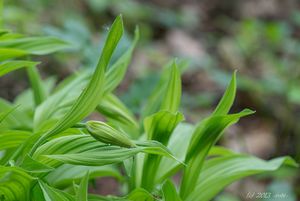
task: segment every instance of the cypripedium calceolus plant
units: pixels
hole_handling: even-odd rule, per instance
[[[93,72],[82,70],[70,76],[56,85],[53,79],[42,79],[37,68],[38,62],[28,60],[28,55],[43,55],[67,48],[68,44],[54,37],[27,37],[4,30],[0,30],[0,77],[19,68],[25,67],[31,87],[18,95],[12,103],[0,98],[0,200],[5,201],[98,201],[102,200],[135,201],[163,200],[168,201],[210,201],[228,185],[247,176],[275,170],[284,165],[297,166],[290,157],[281,157],[269,161],[265,161],[250,155],[236,153],[228,149],[215,145],[227,127],[238,122],[240,118],[250,115],[253,111],[246,109],[238,113],[230,114],[228,113],[234,101],[236,92],[236,72],[233,76],[221,100],[212,114],[195,125],[184,122],[184,116],[179,110],[181,95],[181,74],[186,62],[173,61],[165,66],[158,83],[138,119],[113,92],[123,79],[139,37],[139,32],[136,28],[134,39],[131,45],[115,62],[111,63],[111,58],[123,34],[123,24],[121,16],[118,16],[110,28],[101,54]],[[113,177],[120,182],[120,195],[102,196],[88,193],[89,182],[101,177]],[[87,119],[92,112],[100,113],[105,118],[105,122]],[[182,175],[179,184],[175,184],[171,178],[180,171]]]

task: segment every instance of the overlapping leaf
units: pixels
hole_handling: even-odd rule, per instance
[[[182,201],[182,200],[177,192],[176,188],[172,182],[173,181],[167,180],[163,185],[162,189],[164,197],[164,201]]]
[[[180,190],[180,194],[182,198],[186,198],[189,193],[193,191],[195,185],[198,178],[207,155],[212,147],[221,136],[225,128],[237,122],[241,117],[249,115],[253,113],[253,111],[246,109],[239,113],[228,115],[227,114],[231,107],[233,103],[235,95],[236,89],[236,74],[234,73],[231,81],[225,92],[214,113],[209,117],[200,122],[197,127],[196,127],[189,145],[185,160],[187,166],[184,171],[183,177]]]
[[[46,98],[46,91],[43,87],[43,85],[42,80],[36,67],[32,67],[27,69],[27,72],[33,93],[34,97],[35,104],[36,106],[43,102]]]
[[[4,62],[0,64],[0,77],[10,72],[21,68],[28,67],[29,67],[29,68],[37,65],[39,63],[37,62],[28,61],[22,60],[17,60],[15,61],[10,61]]]
[[[287,157],[282,157],[278,158],[268,161],[261,160],[252,156],[244,155],[236,155],[231,155],[222,157],[218,157],[210,160],[205,164],[202,172],[199,178],[195,187],[194,191],[189,194],[185,200],[188,201],[192,201],[196,200],[207,201],[211,200],[224,188],[231,183],[240,179],[248,176],[265,172],[277,170],[279,168],[283,165],[297,166],[291,158]]]
[[[19,51],[27,52],[25,53],[27,54],[42,55],[52,53],[56,51],[70,47],[70,45],[64,41],[54,37],[28,37],[10,38],[6,36],[6,38],[1,38],[0,41],[0,47],[3,48],[7,48],[16,49]]]
[[[0,185],[0,192],[1,198],[3,198],[8,201],[23,200],[29,200],[30,190],[31,185],[34,178],[32,177],[20,168],[14,167],[8,167],[0,166],[0,176],[1,180]]]
[[[174,158],[168,150],[164,146],[159,143],[153,141],[139,142],[135,142],[138,147],[132,148],[125,148],[117,146],[110,146],[102,143],[87,135],[70,135],[53,139],[39,147],[33,156],[34,159],[48,166],[55,167],[61,164],[59,161],[66,163],[79,165],[98,166],[110,164],[115,163],[119,163],[130,157],[131,157],[140,152],[163,155],[165,156]]]
[[[63,191],[61,191],[50,186],[41,181],[39,181],[39,184],[42,190],[44,197],[45,201],[73,201],[75,200],[74,197],[67,193]]]
[[[50,131],[43,135],[39,140],[33,147],[31,151],[31,155],[35,151],[38,146],[47,138],[56,134],[72,126],[79,121],[80,121],[94,110],[99,103],[104,93],[105,73],[111,57],[113,52],[117,45],[122,35],[123,31],[123,25],[121,17],[118,16],[112,26],[109,33],[102,53],[93,76],[92,77],[88,85],[82,92],[69,111],[64,115],[62,119],[57,122]]]
[[[89,175],[90,179],[92,179],[102,177],[113,177],[117,179],[118,180],[122,180],[122,176],[118,169],[115,167],[109,165],[105,166],[84,166],[64,164],[54,170],[45,177],[46,181],[52,186],[60,188],[64,188],[70,185],[74,182],[78,182],[83,178],[86,171],[89,171]]]
[[[137,121],[131,111],[114,95],[110,93],[108,93],[101,101],[101,102],[96,108],[98,112],[105,116],[108,121],[116,127],[119,127],[121,131],[122,130],[123,130],[134,139],[138,138],[139,125],[138,125]]]
[[[74,200],[79,201],[88,201],[88,186],[89,176],[89,172],[86,172],[85,176],[82,179],[80,183],[79,188],[76,194],[76,199]]]
[[[17,147],[18,146],[26,140],[31,134],[31,132],[19,130],[2,130],[4,131],[0,131],[0,150],[3,150]]]
[[[160,80],[159,81],[156,86],[151,95],[148,99],[147,104],[143,111],[143,117],[146,117],[155,113],[162,109],[161,106],[166,94],[167,94],[167,88],[172,86],[172,82],[174,85],[173,89],[180,89],[181,91],[181,86],[180,75],[178,75],[178,68],[180,72],[180,74],[187,65],[187,62],[184,60],[182,60],[178,62],[173,61],[164,66],[164,70],[161,74]],[[172,96],[164,101],[175,101],[172,104],[174,108],[175,105],[179,106],[180,100],[180,95],[177,97],[173,99],[175,100],[172,100]],[[170,75],[173,75],[174,81],[177,80],[178,83],[173,82],[173,80],[170,84]],[[170,96],[173,92],[169,91],[168,93]],[[165,107],[170,107],[164,103]]]

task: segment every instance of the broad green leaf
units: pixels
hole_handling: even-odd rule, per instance
[[[89,76],[84,72],[80,72],[80,75],[75,74],[65,79],[58,87],[52,95],[48,97],[45,101],[36,108],[34,116],[34,130],[35,132],[39,131],[44,130],[44,126],[51,122],[56,122],[63,118],[68,111],[79,96],[82,90],[86,85],[88,81]]]
[[[0,128],[5,128],[11,130],[17,130],[15,129],[22,130],[26,130],[31,127],[31,117],[27,114],[23,113],[18,109],[19,107],[19,105],[16,106],[3,99],[0,98],[0,112],[3,112],[2,117],[2,123],[0,124]]]
[[[81,165],[98,166],[112,164],[116,163],[120,163],[129,158],[141,152],[145,153],[156,154],[160,154],[169,157],[173,156],[159,144],[150,143],[152,144],[146,144],[146,146],[140,146],[133,148],[125,148],[114,146],[106,146],[88,151],[79,153],[54,155],[44,155],[48,158],[57,160],[65,163],[77,165]]]
[[[18,110],[19,111],[23,113],[30,114],[31,117],[34,110],[36,112],[35,108],[34,97],[33,91],[31,89],[27,89],[20,93],[14,100],[14,105],[19,105]],[[56,81],[55,77],[49,77],[41,82],[42,86],[43,87],[41,87],[44,91],[47,99],[53,89],[56,82]],[[33,117],[29,120],[32,122]]]
[[[86,123],[86,127],[92,137],[96,138],[95,139],[107,144],[112,145],[116,145],[118,146],[130,148],[131,147],[136,147],[136,145],[130,140],[126,134],[122,132],[117,130],[103,122],[97,121],[89,121]]]
[[[59,50],[65,49],[70,47],[70,45],[64,41],[54,37],[19,37],[21,38],[17,38],[2,40],[0,40],[0,47],[3,48],[11,48],[21,50],[27,52],[28,54],[41,55],[47,54],[55,52]]]
[[[235,154],[235,155],[224,156],[211,159],[204,165],[203,170],[198,180],[194,190],[187,196],[186,201],[192,201],[196,200],[207,201],[212,200],[220,191],[233,182],[245,177],[265,172],[277,170],[279,168],[284,165],[297,166],[297,165],[291,158],[287,157],[282,157],[266,161],[260,159],[252,156]]]
[[[169,78],[167,86],[164,97],[161,104],[161,110],[166,110],[172,112],[177,112],[178,108],[180,104],[181,96],[181,75],[176,63],[176,61],[174,61],[173,65],[172,63],[170,78]]]
[[[42,163],[52,167],[57,167],[60,163],[56,161],[42,156],[45,155],[50,155],[59,154],[64,155],[62,154],[80,153],[99,148],[101,148],[106,145],[98,141],[97,141],[92,137],[88,135],[67,135],[69,136],[64,136],[55,138],[51,140],[39,147],[36,151],[33,156],[33,160],[34,159]]]
[[[0,33],[0,41],[10,40],[14,39],[18,39],[24,37],[24,35],[19,33],[13,33],[9,30],[2,30]]]
[[[174,62],[175,61],[170,62],[163,67],[163,71],[161,75],[160,79],[153,91],[151,95],[148,99],[146,106],[143,111],[143,117],[146,117],[155,113],[159,111],[162,106],[161,106],[164,98],[167,93],[168,86],[170,89],[174,92],[169,92],[169,96],[170,95],[177,90],[181,90],[181,88],[182,87],[178,85],[179,83],[173,83],[172,79],[180,81],[181,85],[180,77],[177,73],[179,68],[181,73],[186,66],[187,66],[187,62],[184,60],[180,60],[182,61],[177,62],[176,68]],[[178,104],[178,106],[180,101],[179,98],[181,95],[181,91],[179,93],[179,91],[174,95],[178,95],[175,98],[174,105],[173,107]],[[175,84],[173,90],[171,84],[169,86],[169,83]],[[168,102],[172,101],[170,97],[169,99],[168,97]],[[169,76],[172,75],[173,77]],[[167,100],[164,101],[165,103]]]
[[[4,61],[10,59],[19,57],[24,56],[28,53],[27,52],[23,50],[11,48],[0,48],[0,61]]]
[[[51,155],[46,155],[44,156],[50,159],[54,159],[60,161],[64,163],[78,165],[99,166],[117,163],[121,163],[124,160],[135,155],[136,154],[143,151],[143,149],[141,148],[122,148],[114,146],[106,146],[101,148],[90,151],[78,153],[71,154]]]
[[[14,167],[8,167],[0,166],[0,195],[5,198],[5,201],[27,200],[29,200],[30,190],[31,185],[34,178],[32,177],[20,168]]]
[[[21,68],[27,67],[31,68],[30,67],[36,66],[39,62],[35,62],[19,60],[17,62],[17,60],[15,61],[8,61],[0,64],[0,77],[10,72]]]
[[[173,131],[180,121],[182,121],[184,118],[182,114],[178,112],[176,113],[172,113],[168,111],[161,111],[157,113],[146,118],[144,122],[145,126],[144,125],[149,140],[156,140],[160,142],[164,145],[167,145],[170,137]],[[142,185],[145,189],[150,190],[153,188],[155,178],[157,173],[157,169],[159,165],[161,158],[160,156],[153,155],[149,155],[145,157],[145,159],[143,172],[143,176]]]
[[[100,103],[96,108],[98,112],[105,116],[105,117],[110,123],[119,128],[127,133],[134,139],[138,138],[139,126],[134,116],[131,112],[115,95],[111,94],[106,94],[103,98]]]
[[[115,95],[111,94],[107,94],[101,101],[101,103],[97,106],[97,110],[107,118],[115,120],[121,123],[128,124],[134,127],[136,127],[138,126],[136,120],[134,116],[131,112]]]
[[[21,166],[23,169],[30,173],[40,173],[49,172],[55,169],[52,169],[54,168],[45,165],[31,158],[31,157],[27,155],[24,160]]]
[[[34,97],[35,104],[36,106],[43,102],[46,98],[46,92],[44,88],[43,87],[42,81],[38,71],[36,67],[31,67],[33,68],[27,68],[27,72],[33,93]]]
[[[153,201],[155,200],[153,196],[147,191],[141,188],[137,188],[131,192],[128,196],[126,196],[127,199],[131,201]]]
[[[3,150],[17,147],[18,146],[28,139],[28,138],[31,134],[31,132],[19,130],[2,130],[4,131],[0,131],[0,150]]]
[[[129,47],[127,51],[125,51],[123,55],[108,69],[105,75],[105,92],[108,93],[113,91],[120,83],[123,79],[125,75],[133,53],[133,51],[139,39],[139,30],[140,29],[136,28],[133,41],[131,46]]]
[[[89,172],[86,172],[85,176],[82,179],[79,186],[78,192],[76,194],[76,201],[88,201],[88,186],[89,176]]]
[[[0,36],[2,36],[8,34],[10,31],[11,30],[5,29],[2,28],[4,27],[0,27]],[[1,9],[0,13],[2,14],[3,12]],[[1,1],[2,4],[1,5],[3,6],[3,1]],[[3,9],[3,7],[1,8]]]
[[[161,142],[162,144],[167,145],[167,144],[172,133],[175,128],[178,124],[180,122],[184,120],[184,116],[181,113],[177,112],[163,111],[161,111],[157,113],[146,118],[145,117],[144,123],[145,131],[147,135],[148,140],[156,140]]]
[[[233,124],[237,122],[241,117],[249,115],[253,113],[253,111],[246,109],[241,112],[236,114],[226,115],[218,115],[212,116],[202,121],[196,128],[193,134],[193,136],[190,142],[185,160],[187,167],[185,168],[181,185],[180,194],[183,199],[187,197],[189,193],[193,191],[195,185],[198,178],[207,155],[212,146],[215,144],[222,134],[224,129]]]
[[[221,146],[213,146],[209,151],[208,156],[228,156],[233,154],[235,153],[231,150]]]
[[[177,192],[176,188],[172,182],[171,180],[168,180],[163,184],[162,189],[164,197],[164,201],[182,201],[178,193]]]
[[[74,201],[74,198],[70,195],[64,192],[59,190],[52,187],[51,187],[40,180],[39,179],[39,184],[43,192],[45,201]]]
[[[130,157],[131,157],[140,152],[154,154],[158,154],[176,159],[171,154],[163,145],[159,143],[154,141],[150,141],[142,142],[134,141],[137,147],[133,148],[126,148],[115,146],[110,146],[97,141],[93,137],[86,135],[70,135],[68,136],[64,136],[53,139],[39,147],[35,153],[34,152],[33,158],[41,163],[52,167],[56,167],[61,164],[59,161],[66,163],[80,165],[97,166],[111,164],[115,163],[119,163]]]
[[[232,76],[232,78],[222,98],[218,104],[212,115],[224,115],[228,113],[234,101],[236,93],[236,71],[235,71]]]
[[[171,136],[167,147],[170,149],[171,153],[177,158],[181,161],[184,161],[190,140],[192,136],[194,130],[194,126],[190,124],[186,123],[179,123],[178,125],[173,132]],[[181,168],[182,168],[182,164],[181,164],[176,161],[170,160],[169,158],[163,157],[165,158],[162,158],[160,163],[157,169],[157,173],[155,179],[155,183],[161,183],[166,179],[174,174]]]
[[[14,106],[16,107],[8,107],[10,108],[6,110],[8,111],[1,112],[0,115],[0,123],[2,123],[15,109],[19,106]]]
[[[171,136],[167,147],[176,158],[181,161],[184,161],[188,148],[189,143],[195,128],[194,127],[193,125],[186,123],[180,123],[173,132]],[[183,165],[172,159],[164,157],[165,158],[162,158],[158,167],[156,176],[155,181],[155,183],[161,183],[166,179],[170,177],[176,173],[179,169],[183,168]],[[213,146],[210,150],[208,154],[208,156],[222,156],[229,155],[233,153],[232,151],[223,147],[217,146]]]
[[[103,50],[95,71],[88,85],[82,92],[79,97],[76,101],[71,108],[61,120],[56,123],[50,131],[43,135],[39,140],[33,147],[30,153],[31,155],[35,151],[38,146],[47,138],[56,134],[72,126],[79,121],[80,121],[92,112],[96,107],[99,103],[103,95],[104,90],[105,76],[106,69],[108,65],[113,52],[117,45],[123,33],[123,25],[122,21],[121,16],[117,17],[112,26],[107,37]]]
[[[88,196],[88,200],[91,201],[131,201],[125,198],[115,196],[109,195],[104,196],[93,194],[89,194]]]
[[[129,195],[122,197],[118,197],[109,195],[107,196],[91,195],[90,193],[89,197],[89,201],[152,201],[156,200],[149,192],[141,188],[135,188]]]
[[[59,84],[54,93],[42,104],[38,107],[34,119],[35,130],[43,130],[43,125],[48,124],[48,122],[54,122],[58,120],[63,118],[79,96],[81,91],[85,88],[88,83],[88,79],[90,79],[90,73],[84,72],[79,72],[64,80],[63,82]],[[136,123],[134,123],[134,119],[128,110],[124,109],[123,104],[118,101],[116,97],[111,97],[108,92],[112,91],[121,80],[123,77],[130,59],[133,49],[138,38],[138,32],[136,30],[135,39],[131,47],[109,68],[105,74],[105,82],[104,87],[105,95],[101,101],[100,105],[97,106],[97,109],[101,109],[98,107],[103,105],[103,108],[100,110],[106,115],[110,115],[111,118],[112,113],[108,114],[109,110],[115,104],[117,104],[117,108],[114,107],[115,111],[120,115],[125,115],[121,119],[126,120],[126,122],[132,124],[136,127]],[[114,98],[114,104],[107,101],[112,101]]]
[[[52,186],[59,188],[65,188],[70,185],[71,185],[73,181],[77,183],[83,178],[86,171],[89,171],[89,175],[90,179],[102,177],[112,177],[118,180],[122,180],[123,179],[121,174],[118,169],[114,167],[109,165],[105,166],[82,166],[65,164],[61,166],[60,166],[50,173],[45,177],[46,181]]]

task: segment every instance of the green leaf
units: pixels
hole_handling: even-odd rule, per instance
[[[193,125],[186,123],[180,123],[173,132],[171,136],[167,147],[170,151],[178,160],[183,161],[184,161],[188,148],[189,143],[195,128],[194,127]],[[161,183],[168,178],[175,174],[179,169],[183,168],[183,165],[174,160],[173,160],[169,158],[165,157],[163,158],[162,158],[159,165],[157,169],[157,172],[154,183]],[[208,154],[208,156],[223,156],[232,154],[233,152],[223,147],[217,146],[213,146],[210,150]]]
[[[187,196],[186,201],[192,201],[196,200],[207,201],[212,200],[220,191],[233,182],[245,177],[265,172],[277,170],[279,168],[284,165],[297,166],[297,164],[289,157],[282,157],[266,161],[260,159],[252,156],[235,154],[235,155],[224,156],[211,159],[204,165],[203,170],[198,180],[194,190]]]
[[[93,137],[86,135],[70,135],[68,136],[64,136],[53,139],[39,147],[35,153],[34,152],[33,158],[41,163],[52,167],[56,167],[61,164],[61,162],[78,165],[98,166],[116,163],[119,163],[130,157],[131,157],[140,152],[155,154],[158,154],[176,159],[172,155],[163,145],[159,143],[154,141],[150,141],[142,142],[134,141],[137,147],[133,148],[125,148],[117,146],[110,146],[97,141]]]
[[[91,151],[80,153],[69,154],[51,155],[45,155],[46,157],[50,159],[54,159],[60,161],[64,163],[78,165],[99,166],[117,163],[121,163],[124,160],[135,155],[136,154],[142,151],[144,149],[138,148],[129,148],[131,149],[117,147],[115,146],[106,146],[92,151]]]
[[[234,101],[236,93],[236,71],[235,71],[232,76],[232,78],[222,98],[218,104],[212,115],[224,115],[228,113]]]
[[[16,107],[10,107],[7,111],[3,112],[0,113],[0,123],[2,123],[15,109],[19,106],[14,106]]]
[[[72,201],[75,199],[72,196],[64,192],[49,186],[40,180],[39,179],[39,184],[43,192],[44,197],[45,201]]]
[[[49,172],[55,169],[52,169],[54,168],[45,165],[41,163],[40,163],[29,156],[27,155],[24,160],[21,166],[22,168],[28,172],[33,173],[40,173]]]
[[[76,195],[76,201],[88,201],[88,186],[89,176],[89,172],[86,172],[85,176],[83,177],[81,182],[80,183],[78,191]]]
[[[176,188],[173,183],[169,180],[168,180],[163,184],[162,189],[164,197],[164,201],[182,201],[180,197],[177,192]]]
[[[61,120],[56,123],[50,131],[43,135],[36,144],[35,144],[30,152],[31,155],[40,144],[44,142],[45,139],[58,133],[63,131],[68,128],[72,126],[79,121],[80,121],[92,112],[96,107],[99,103],[103,95],[104,90],[105,76],[106,69],[108,65],[113,52],[117,45],[123,33],[123,25],[122,20],[120,15],[114,22],[110,30],[100,58],[95,71],[88,85],[82,92],[79,97],[76,101],[71,108]]]
[[[185,160],[186,153],[188,149],[188,146],[194,130],[194,126],[190,124],[186,123],[179,123],[175,130],[173,132],[171,136],[167,147],[171,152],[178,160],[183,161]],[[165,158],[162,158],[159,165],[157,169],[157,173],[155,179],[155,183],[161,183],[166,179],[174,174],[181,168],[182,168],[182,164],[178,163],[178,162],[168,158],[164,157]]]
[[[187,62],[183,60],[183,61],[178,62],[176,66],[175,60],[167,64],[163,67],[164,71],[161,74],[160,80],[159,81],[153,91],[151,95],[148,99],[146,106],[143,111],[143,115],[141,116],[145,117],[153,114],[157,112],[161,109],[162,109],[162,103],[169,87],[169,90],[171,90],[168,94],[169,98],[163,102],[164,107],[169,107],[165,104],[168,102],[172,102],[173,108],[175,108],[177,104],[179,107],[181,92],[181,84],[180,77],[178,74],[178,69],[182,70],[184,68],[187,66]],[[172,101],[171,94],[175,95],[174,100],[175,98],[174,102]],[[180,83],[174,83],[175,79],[176,80]]]
[[[145,131],[147,135],[148,140],[156,140],[161,142],[162,144],[167,145],[167,144],[172,133],[175,128],[178,124],[180,122],[184,120],[184,116],[181,113],[177,112],[161,111],[157,113],[146,118],[145,117],[144,123]]]
[[[39,62],[35,62],[27,61],[17,60],[19,61],[8,61],[0,64],[0,77],[12,71],[22,68],[27,67],[31,67],[35,66],[40,63]]]
[[[19,57],[27,55],[27,52],[23,50],[12,48],[0,48],[0,61],[4,61],[10,59]]]
[[[69,186],[74,182],[79,183],[79,181],[83,178],[86,171],[90,172],[89,173],[89,178],[91,179],[103,177],[112,177],[118,180],[122,180],[123,179],[121,174],[118,169],[114,167],[109,165],[105,166],[84,166],[64,164],[64,165],[60,166],[54,170],[45,177],[46,181],[52,186],[59,188],[65,188]]]
[[[0,150],[4,150],[17,147],[18,146],[28,139],[28,138],[31,134],[31,132],[19,130],[2,130],[4,131],[0,131]]]
[[[53,37],[19,37],[21,38],[16,38],[4,40],[0,40],[0,47],[3,48],[11,48],[21,50],[28,53],[28,54],[41,55],[52,53],[63,49],[68,48],[71,46],[67,43],[57,38]]]
[[[131,147],[136,147],[136,145],[128,138],[126,134],[119,131],[110,126],[103,122],[97,121],[89,121],[86,123],[86,127],[89,132],[95,139],[107,144],[116,145],[118,146],[130,148]]]
[[[146,118],[144,122],[145,126],[145,130],[148,136],[149,141],[150,140],[156,140],[160,142],[164,145],[167,145],[170,137],[173,131],[180,121],[182,121],[184,118],[182,114],[178,112],[177,113],[173,113],[166,111],[161,111],[151,116]],[[157,173],[157,169],[159,165],[161,158],[162,157],[154,155],[150,155],[145,157],[144,163],[143,176],[142,185],[145,189],[150,190],[153,188],[155,178]]]
[[[119,127],[127,133],[134,139],[138,138],[139,126],[134,116],[128,108],[114,95],[110,93],[110,94],[105,95],[101,102],[97,107],[97,111],[104,115],[107,120],[112,124],[117,127]]]
[[[175,60],[173,64],[172,64],[170,77],[167,86],[166,93],[163,98],[161,106],[161,110],[166,110],[172,112],[177,112],[178,108],[180,104],[181,96],[181,75],[176,63],[176,61]]]
[[[40,76],[38,71],[36,67],[31,67],[33,68],[27,68],[27,72],[33,93],[34,97],[35,104],[36,106],[43,102],[46,98],[46,92],[44,88],[43,89],[43,84]]]
[[[192,138],[190,142],[188,150],[185,161],[188,164],[184,171],[180,192],[182,198],[186,198],[190,192],[192,192],[194,188],[207,155],[212,146],[215,144],[222,134],[224,129],[233,124],[237,122],[241,117],[249,115],[253,113],[253,111],[246,109],[241,112],[236,114],[226,115],[220,115],[212,116],[204,120],[197,126],[195,130]]]
[[[64,117],[79,96],[82,89],[86,87],[89,78],[86,72],[80,72],[80,75],[75,74],[65,79],[56,89],[54,93],[50,96],[41,104],[36,108],[34,116],[34,131],[36,132],[44,130],[46,125],[50,123],[55,123]]]
[[[120,83],[123,79],[125,75],[133,53],[133,51],[139,39],[139,30],[140,29],[136,28],[133,41],[131,45],[128,49],[128,50],[124,52],[120,58],[108,69],[105,75],[105,90],[103,90],[107,93],[112,92]]]
[[[25,200],[29,200],[30,187],[34,178],[33,178],[28,174],[20,168],[14,167],[8,167],[0,166],[0,195],[5,198],[5,201]]]
[[[45,155],[45,157],[52,159],[58,160],[65,163],[77,165],[81,165],[98,166],[112,164],[116,163],[120,163],[129,158],[135,155],[140,152],[155,154],[160,154],[165,156],[172,157],[172,155],[167,151],[160,146],[153,146],[153,144],[150,146],[139,146],[135,148],[125,148],[114,146],[104,146],[100,148],[94,149],[93,150],[79,153],[68,154],[52,155]]]
[[[97,141],[92,137],[88,135],[83,135],[77,134],[79,135],[69,135],[55,138],[40,146],[36,151],[33,156],[33,160],[34,159],[44,164],[52,167],[56,167],[61,164],[58,161],[44,157],[42,156],[45,155],[52,155],[57,154],[61,155],[66,154],[80,153],[99,148],[101,148],[106,145],[98,141]]]
[[[93,195],[89,194],[89,201],[152,201],[156,200],[149,192],[141,188],[135,188],[129,195],[122,197],[118,197],[109,195],[105,196]]]
[[[5,100],[0,98],[0,112],[2,113],[0,122],[1,121],[0,127],[3,131],[5,127],[5,130],[26,130],[31,127],[31,119],[29,115],[20,111],[19,109],[21,105],[17,105],[17,106],[10,103]]]
[[[155,200],[153,196],[147,191],[141,188],[137,188],[131,192],[128,196],[126,196],[127,199],[131,201],[153,201]]]

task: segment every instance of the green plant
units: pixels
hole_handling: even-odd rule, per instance
[[[181,97],[181,73],[184,64],[174,61],[166,66],[159,81],[138,120],[126,107],[113,92],[123,78],[139,36],[139,32],[136,28],[133,44],[114,63],[110,64],[111,57],[123,33],[123,22],[119,15],[110,29],[102,53],[94,72],[83,70],[65,79],[56,87],[41,79],[34,65],[21,65],[27,67],[31,88],[19,95],[12,104],[0,98],[0,148],[1,152],[0,169],[0,199],[7,201],[23,200],[44,201],[76,200],[80,201],[113,200],[160,200],[171,201],[178,200],[193,201],[197,200],[206,201],[213,199],[224,187],[237,180],[247,176],[277,169],[283,165],[297,166],[289,156],[266,161],[248,155],[235,153],[230,150],[214,145],[225,129],[236,122],[242,117],[252,114],[252,110],[246,109],[236,114],[228,114],[234,100],[236,91],[236,73],[233,74],[231,82],[214,112],[195,126],[185,122],[183,114],[178,111]],[[119,180],[125,191],[122,197],[112,196],[102,196],[88,193],[89,180],[102,176],[112,176]],[[99,112],[107,121],[103,122],[86,119],[93,112]],[[47,50],[48,46],[43,47],[38,43],[31,43],[30,47],[42,49],[42,53],[52,52],[62,47]],[[176,185],[170,178],[182,170],[183,174],[180,185]],[[25,42],[16,43],[13,47],[3,41],[2,47],[23,49]],[[0,66],[5,73],[16,69]],[[126,170],[121,174],[120,168]]]

